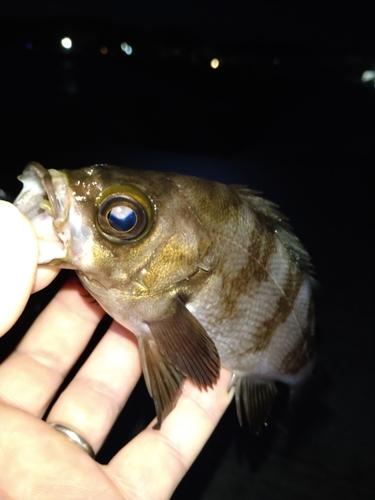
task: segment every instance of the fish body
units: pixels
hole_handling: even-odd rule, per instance
[[[314,327],[311,267],[309,256],[274,205],[243,186],[229,186],[217,182],[179,174],[143,171],[104,165],[98,165],[77,170],[47,170],[36,162],[27,166],[20,179],[25,185],[14,203],[32,222],[40,241],[39,264],[75,269],[83,285],[112,317],[135,334],[139,344],[143,371],[148,389],[154,400],[159,426],[175,405],[187,376],[201,389],[212,387],[218,380],[220,365],[231,371],[240,423],[243,413],[255,429],[267,418],[276,390],[275,381],[281,381],[293,387],[302,383],[310,371],[314,356]]]

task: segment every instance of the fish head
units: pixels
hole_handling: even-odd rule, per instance
[[[168,289],[196,274],[198,270],[206,267],[204,262],[210,243],[204,227],[189,211],[189,207],[181,201],[178,184],[174,181],[173,176],[155,172],[140,171],[104,165],[97,165],[75,170],[62,170],[46,169],[36,161],[27,165],[23,173],[19,178],[24,186],[14,203],[29,219],[34,227],[39,240],[39,264],[71,269],[75,270],[89,282],[107,290],[117,290],[126,295],[151,295]]]

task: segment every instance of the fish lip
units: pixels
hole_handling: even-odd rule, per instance
[[[29,220],[34,228],[37,237],[39,241],[39,251],[38,264],[49,265],[59,265],[65,263],[69,252],[70,230],[71,191],[67,174],[53,169],[47,170],[38,161],[27,164],[22,174],[18,178],[23,184],[23,188],[13,203]]]
[[[51,169],[46,169],[38,162],[28,162],[20,179],[22,182],[28,174],[36,173],[39,179],[50,204],[51,212],[49,212],[53,219],[53,225],[57,232],[61,232],[67,223],[68,222],[70,205],[70,199],[68,195],[68,179],[66,174],[62,171]],[[40,199],[43,201],[44,197]]]

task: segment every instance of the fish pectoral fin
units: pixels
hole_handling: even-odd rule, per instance
[[[157,345],[153,339],[140,337],[139,341],[139,346],[141,358],[144,377],[148,391],[154,401],[156,411],[157,421],[155,428],[159,429],[163,421],[175,406],[182,389],[185,376],[177,370],[161,355]]]
[[[147,323],[153,336],[163,355],[178,371],[190,379],[201,389],[206,389],[213,386],[218,381],[220,370],[220,360],[218,352],[214,343],[200,323],[186,307],[179,297],[175,297],[171,307],[171,312],[167,318]]]
[[[262,426],[266,422],[272,407],[274,399],[277,393],[277,387],[273,381],[263,381],[255,380],[250,377],[242,376],[244,377],[238,377],[235,381],[235,396],[237,415],[241,426],[242,424],[242,416],[244,415],[249,424],[250,428],[256,432],[259,432]]]

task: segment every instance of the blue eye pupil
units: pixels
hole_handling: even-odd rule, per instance
[[[125,205],[120,205],[115,207],[109,212],[107,216],[109,224],[116,230],[125,232],[133,229],[137,221],[137,217],[135,211],[129,207]]]

